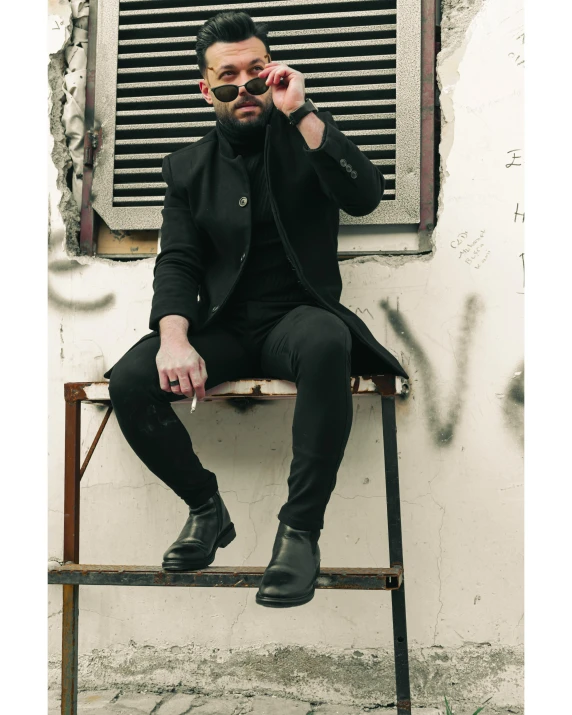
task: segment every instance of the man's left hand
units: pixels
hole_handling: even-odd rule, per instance
[[[305,90],[304,77],[302,73],[282,63],[274,61],[266,63],[265,68],[257,75],[262,78],[267,77],[266,83],[272,88],[272,96],[274,105],[287,116],[305,103]]]

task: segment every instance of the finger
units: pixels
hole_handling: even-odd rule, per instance
[[[278,85],[282,84],[285,88],[289,83],[289,77],[290,77],[288,69],[284,70],[276,73],[274,79],[274,85]]]
[[[278,61],[271,61],[267,63],[266,62],[263,72],[265,72],[281,63]]]
[[[167,371],[168,378],[170,382],[173,381],[178,380],[178,376],[174,369],[171,369]],[[181,394],[180,385],[173,385],[169,384],[170,389],[173,393],[177,394]]]
[[[280,64],[271,69],[270,73],[268,75],[267,79],[267,83],[270,84],[276,83],[276,73],[281,72],[288,71],[288,67],[282,64]]]
[[[197,399],[200,400],[204,399],[205,395],[204,381],[200,371],[198,365],[194,365],[194,366],[190,368],[190,374],[191,380],[193,387],[197,394]]]
[[[193,396],[193,388],[187,371],[183,369],[178,372],[178,378],[179,380],[181,393],[187,396]]]
[[[287,67],[283,67],[281,68],[280,68],[275,71],[274,80],[275,84],[281,83],[280,82],[283,76],[285,78],[288,72],[288,68]]]
[[[162,390],[167,392],[171,392],[171,389],[169,384],[169,380],[168,376],[164,370],[159,370],[159,376],[160,386]]]
[[[206,383],[208,378],[208,374],[206,370],[206,366],[204,363],[200,363],[199,366],[200,368],[201,378],[203,381],[205,388],[205,395],[206,393]]]

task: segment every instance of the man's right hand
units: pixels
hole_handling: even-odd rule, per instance
[[[190,344],[187,338],[188,322],[183,316],[166,316],[159,321],[161,340],[161,345],[156,357],[156,362],[159,374],[161,390],[192,397],[196,391],[198,401],[205,398],[205,386],[208,376],[204,360]],[[169,381],[179,380],[179,385],[170,385]]]

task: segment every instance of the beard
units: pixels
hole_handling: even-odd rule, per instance
[[[274,107],[272,100],[266,104],[262,104],[259,100],[245,96],[240,101],[239,106],[245,103],[250,102],[256,103],[261,109],[254,118],[249,118],[241,121],[238,117],[236,109],[237,105],[227,106],[231,103],[220,103],[214,107],[216,116],[218,120],[226,131],[233,136],[247,139],[260,133],[265,127],[268,122]]]

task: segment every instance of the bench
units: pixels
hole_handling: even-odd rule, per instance
[[[78,669],[79,586],[98,585],[122,586],[258,588],[266,567],[209,567],[199,571],[179,572],[165,572],[159,566],[99,565],[80,564],[79,552],[80,514],[80,483],[113,409],[109,396],[108,382],[77,382],[64,384],[65,415],[64,534],[63,563],[48,570],[48,583],[63,585],[62,636],[62,674],[61,715],[77,715]],[[381,396],[390,566],[386,568],[327,567],[321,569],[315,588],[391,591],[396,683],[396,705],[398,715],[409,715],[411,710],[404,581],[395,407],[395,398],[407,396],[409,389],[408,381],[398,376],[388,375],[351,376],[351,391],[354,396]],[[271,399],[292,398],[296,396],[295,384],[286,380],[263,379],[244,379],[238,381],[222,383],[206,392],[205,401],[241,398]],[[106,413],[82,464],[80,460],[82,403],[107,405]],[[186,397],[175,404],[190,402]]]

